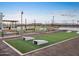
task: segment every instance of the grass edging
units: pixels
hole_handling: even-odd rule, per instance
[[[38,51],[42,49],[48,48],[48,47],[56,45],[70,40],[73,39],[77,38],[78,37],[79,37],[79,36],[77,36],[70,38],[56,43],[50,45],[40,48],[30,51],[31,52],[22,53],[17,49],[8,43],[4,40],[2,41],[6,44],[16,52],[20,55],[25,55],[31,53]]]

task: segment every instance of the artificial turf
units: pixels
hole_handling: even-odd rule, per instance
[[[70,38],[73,37],[77,36],[78,34],[75,33],[77,32],[66,33],[68,32],[58,32],[56,33],[48,34],[44,34],[36,35],[32,36],[36,39],[45,40],[49,41],[48,42],[48,44],[44,45],[39,45],[41,46],[35,45],[31,42],[33,41],[25,41],[20,39],[12,40],[6,40],[6,42],[7,42],[17,49],[21,52],[24,53],[37,49],[48,45],[53,44],[57,42],[65,40]]]
[[[2,32],[0,32],[0,36],[2,36]]]

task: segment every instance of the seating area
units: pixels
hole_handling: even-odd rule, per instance
[[[33,37],[23,37],[23,40],[27,41],[31,41],[32,43],[36,45],[40,45],[47,44],[49,42],[45,40],[37,40]]]

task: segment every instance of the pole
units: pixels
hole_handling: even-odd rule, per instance
[[[4,36],[3,33],[3,25],[2,21],[4,16],[2,12],[0,12],[0,26],[1,24],[0,28],[2,33],[2,38]]]
[[[17,31],[17,22],[15,22],[15,29],[17,33],[18,35],[19,33]]]
[[[54,17],[53,15],[52,25],[53,27],[54,21]]]
[[[23,10],[21,13],[21,38],[22,40],[23,29],[22,25],[23,15]]]
[[[36,20],[34,18],[34,30],[35,32],[36,24]]]
[[[25,19],[25,28],[27,31],[27,19]]]
[[[53,25],[54,23],[54,15],[53,17]]]

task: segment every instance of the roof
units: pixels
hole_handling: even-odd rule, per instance
[[[3,20],[3,22],[19,22],[16,20]]]

